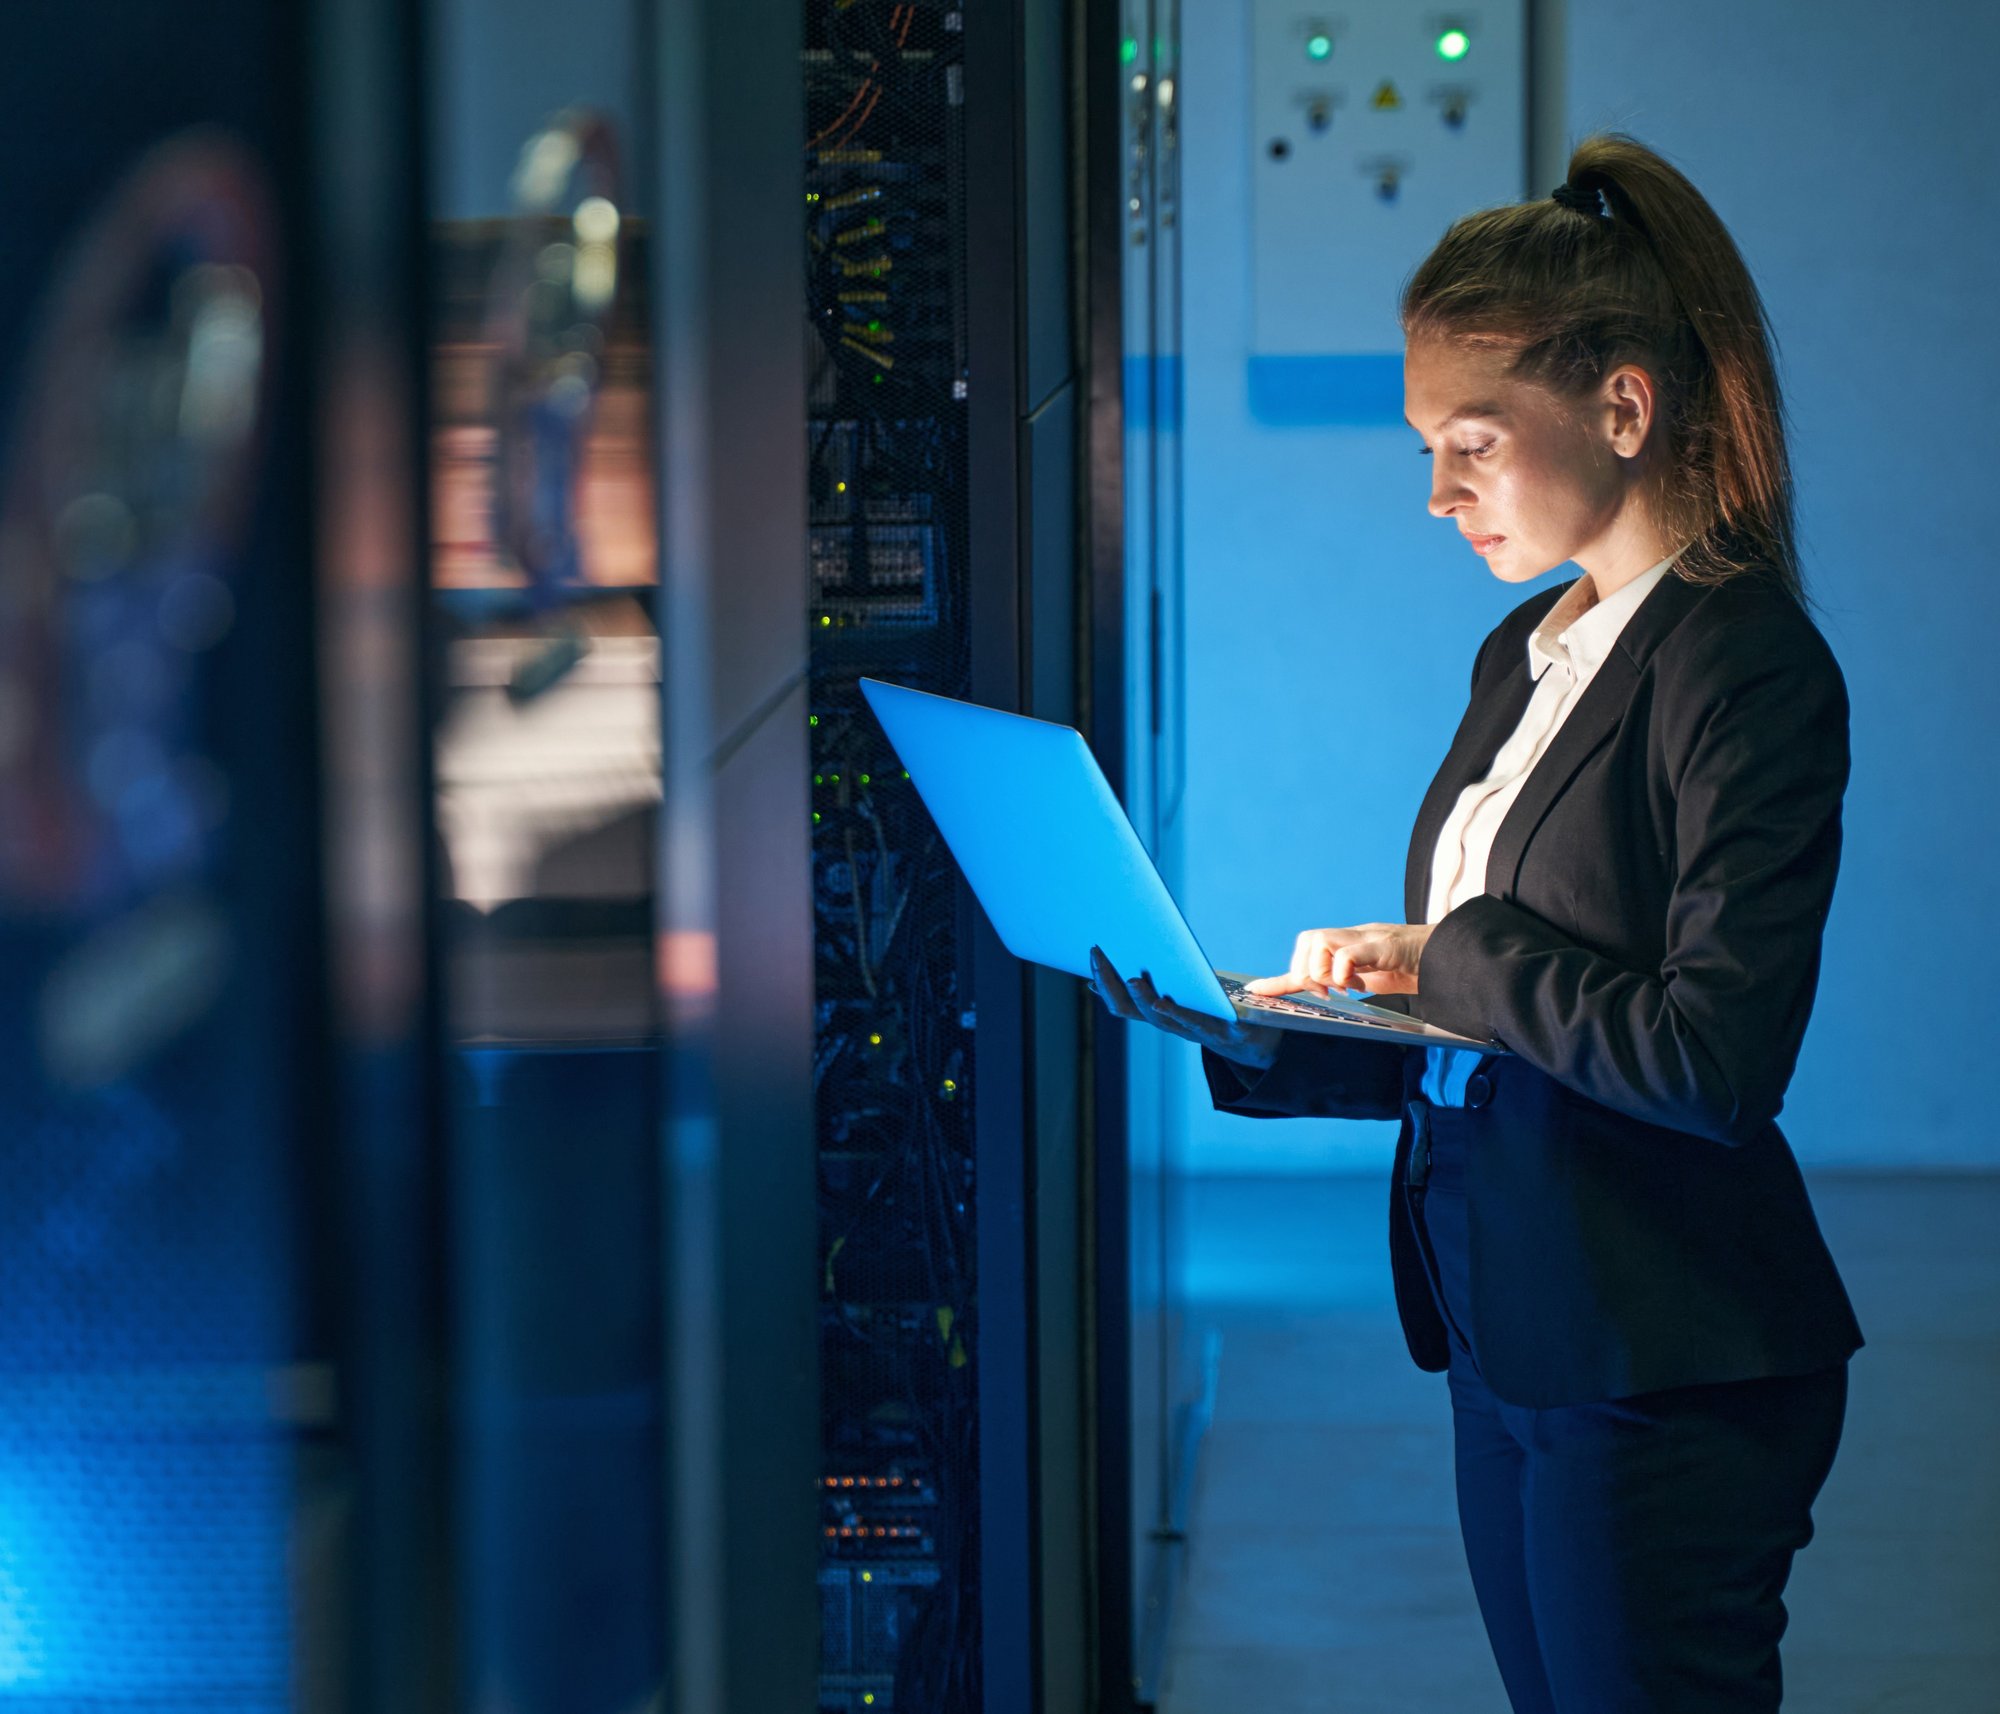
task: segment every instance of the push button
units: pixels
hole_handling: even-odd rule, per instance
[[[1494,1091],[1493,1081],[1485,1072],[1473,1073],[1465,1085],[1465,1103],[1468,1108],[1477,1109],[1486,1107],[1491,1101]]]

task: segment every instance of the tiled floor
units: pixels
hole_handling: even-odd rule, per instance
[[[1204,1318],[1224,1333],[1217,1403],[1197,1493],[1188,1584],[1179,1607],[1162,1701],[1167,1714],[1508,1714],[1464,1571],[1452,1502],[1448,1406],[1442,1382],[1409,1364],[1388,1298],[1384,1181],[1206,1179],[1197,1191],[1189,1266]],[[1816,1178],[1814,1200],[1870,1342],[1855,1360],[1843,1450],[1816,1510],[1817,1541],[1798,1558],[1788,1595],[1787,1706],[1814,1714],[2000,1714],[2000,1177],[1844,1177]]]

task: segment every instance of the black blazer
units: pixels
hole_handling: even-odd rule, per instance
[[[1412,1012],[1512,1050],[1481,1062],[1490,1098],[1443,1115],[1467,1139],[1471,1344],[1491,1389],[1507,1402],[1545,1407],[1691,1384],[1812,1371],[1844,1361],[1862,1338],[1777,1117],[1807,1023],[1839,855],[1841,802],[1849,770],[1847,697],[1839,666],[1804,610],[1770,585],[1698,588],[1668,575],[1646,596],[1510,808],[1493,841],[1484,893],[1445,915],[1427,943]],[[1254,1116],[1402,1117],[1390,1217],[1395,1296],[1413,1357],[1425,1369],[1445,1368],[1448,1351],[1402,1192],[1425,1056],[1420,1049],[1287,1032],[1275,1064],[1260,1074],[1203,1051],[1216,1106]],[[1460,790],[1484,775],[1530,700],[1526,640],[1568,584],[1524,601],[1484,641],[1474,667],[1470,705],[1417,817],[1406,870],[1406,921],[1423,921],[1433,847]]]

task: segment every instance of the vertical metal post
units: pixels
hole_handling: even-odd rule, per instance
[[[309,197],[295,212],[311,250],[311,380],[325,933],[334,1079],[329,1159],[306,1167],[312,1295],[325,1301],[334,1340],[333,1434],[308,1457],[301,1526],[301,1706],[389,1714],[454,1706],[454,1619],[448,1445],[449,1372],[444,1133],[441,1116],[427,676],[426,190],[419,13],[388,0],[321,0],[306,13]]]
[[[1086,603],[1087,678],[1080,710],[1094,753],[1122,795],[1130,762],[1127,753],[1123,300],[1126,216],[1121,122],[1120,21],[1116,6],[1076,6],[1077,41],[1072,65],[1073,145],[1080,155],[1081,206],[1076,224],[1080,347],[1085,399],[1080,572]],[[1087,1100],[1082,1134],[1090,1168],[1088,1307],[1093,1424],[1095,1697],[1101,1714],[1119,1714],[1132,1707],[1136,1682],[1132,1497],[1133,1421],[1128,1068],[1125,1031],[1089,1008],[1083,1026]]]
[[[653,240],[662,592],[664,802],[657,961],[670,1040],[664,1183],[668,1310],[668,1705],[679,1714],[773,1714],[812,1706],[816,1683],[817,1237],[811,1078],[813,977],[804,675],[806,624],[800,14],[795,0],[656,0],[651,5],[649,230]]]

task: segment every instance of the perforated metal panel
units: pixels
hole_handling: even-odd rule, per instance
[[[295,68],[256,6],[212,7],[202,28],[88,3],[55,20],[19,19],[0,145],[24,162],[0,283],[0,918],[0,1706],[283,1708],[297,1688],[291,1582],[298,1429],[324,1406],[323,1375],[301,1364],[298,1209],[301,1002],[283,978],[312,929],[287,909],[286,889],[311,870],[311,759],[299,754],[303,599],[279,574],[298,565],[296,396],[273,378],[294,328],[279,205],[295,185],[282,95]]]

